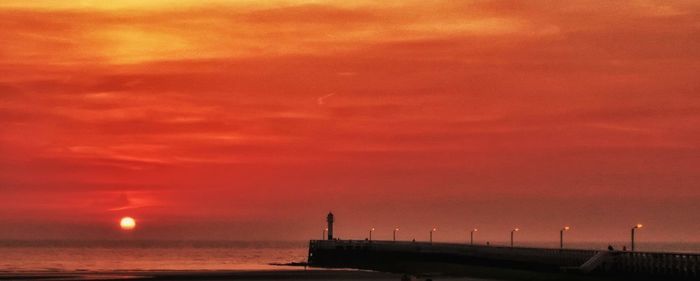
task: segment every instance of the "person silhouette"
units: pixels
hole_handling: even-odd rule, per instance
[[[610,251],[614,251],[614,249],[612,245],[608,245],[607,249]]]

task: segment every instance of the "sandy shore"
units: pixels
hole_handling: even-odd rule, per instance
[[[259,271],[130,271],[108,272],[44,272],[0,273],[0,280],[72,280],[196,280],[200,281],[213,280],[253,280],[257,281],[276,280],[363,280],[371,281],[394,280],[401,280],[402,275],[396,274],[366,271],[350,270],[305,270],[281,270]],[[432,280],[473,281],[485,279],[461,278],[432,278]],[[426,280],[426,276],[422,278],[415,278],[412,280]]]

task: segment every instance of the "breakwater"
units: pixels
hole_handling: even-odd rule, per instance
[[[341,240],[311,240],[309,246],[308,262],[311,266],[371,269],[399,272],[427,270],[434,273],[455,274],[468,274],[470,270],[481,271],[485,269],[496,269],[559,273],[590,276],[606,276],[638,278],[647,277],[681,280],[685,279],[692,280],[700,278],[700,254],[608,251],[491,246],[450,243],[440,243],[393,241]]]

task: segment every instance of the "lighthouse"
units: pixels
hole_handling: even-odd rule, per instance
[[[334,216],[330,211],[327,216],[327,228],[328,230],[327,234],[328,236],[328,240],[333,240],[333,228]]]

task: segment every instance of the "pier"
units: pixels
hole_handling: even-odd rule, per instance
[[[511,246],[473,245],[473,234],[477,229],[472,230],[470,244],[448,243],[433,243],[432,234],[436,229],[431,229],[429,242],[403,241],[396,241],[396,232],[399,228],[394,229],[393,241],[377,241],[371,239],[374,228],[370,229],[370,238],[366,240],[341,240],[333,237],[334,214],[330,213],[326,217],[327,226],[324,230],[322,240],[310,240],[307,265],[319,267],[368,269],[382,271],[423,274],[428,273],[454,275],[478,275],[482,277],[495,277],[507,278],[535,272],[564,275],[568,278],[575,276],[627,279],[636,279],[661,278],[665,280],[700,280],[700,254],[692,253],[618,251],[611,249],[607,250],[563,249],[563,232],[570,229],[567,225],[560,232],[560,248],[513,247],[513,234],[520,229],[514,228],[511,232]],[[631,230],[632,245],[634,250],[634,233],[643,225],[637,224]],[[529,276],[536,279],[542,276]]]
[[[309,245],[308,262],[310,266],[337,268],[354,268],[396,272],[421,271],[444,274],[468,274],[472,271],[498,270],[514,270],[589,276],[642,278],[651,277],[666,280],[697,280],[700,276],[700,254],[677,253],[637,252],[597,250],[559,249],[476,245],[450,243],[410,242],[402,241],[339,240],[312,240]]]

